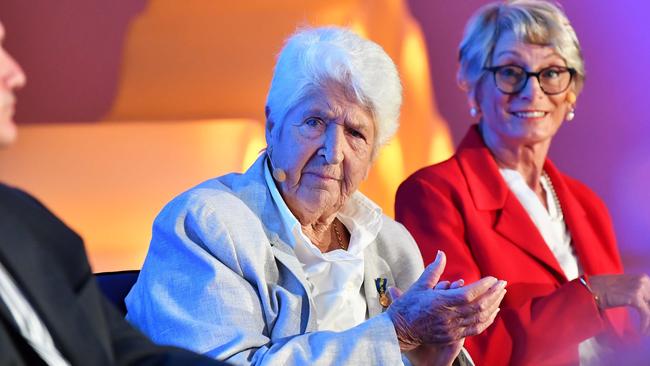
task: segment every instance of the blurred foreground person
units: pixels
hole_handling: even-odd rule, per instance
[[[140,365],[217,365],[221,363],[184,350],[157,346],[127,323],[100,292],[88,263],[81,238],[58,219],[40,203],[28,194],[15,188],[0,184],[0,365]],[[15,99],[13,91],[25,84],[25,76],[19,66],[4,49],[0,46],[0,147],[5,148],[16,139],[16,127],[13,121]],[[4,28],[0,22],[0,43],[4,38]]]

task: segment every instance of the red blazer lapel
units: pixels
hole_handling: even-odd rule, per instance
[[[594,253],[594,251],[589,249],[589,245],[598,240],[587,220],[586,214],[583,207],[571,192],[566,183],[557,169],[551,161],[547,159],[544,166],[544,169],[551,180],[561,205],[564,218],[566,224],[572,237],[572,242],[583,272],[589,275],[604,270],[598,263],[598,258],[600,253]]]
[[[505,203],[498,216],[494,229],[497,232],[519,247],[546,267],[557,279],[560,284],[568,281],[557,260],[550,250],[537,228],[528,215],[514,194],[510,193],[507,197]]]
[[[550,160],[547,160],[544,167],[554,186],[563,211],[565,222],[572,236],[572,241],[584,273],[588,275],[592,275],[596,273],[608,273],[622,271],[622,265],[615,249],[616,247],[614,233],[609,231],[606,238],[594,231],[594,226],[587,214],[584,207],[576,197],[561,174]],[[612,242],[613,244],[606,246],[602,244],[604,242]],[[606,211],[593,214],[607,215]],[[578,192],[581,187],[574,187]]]
[[[463,139],[456,155],[461,169],[468,183],[473,201],[478,210],[489,211],[496,211],[494,230],[546,266],[557,278],[560,283],[568,281],[562,269],[529,216],[514,194],[510,190],[498,171],[498,167],[488,148],[485,145],[476,125]]]

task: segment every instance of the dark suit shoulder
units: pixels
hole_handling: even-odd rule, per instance
[[[90,272],[83,244],[81,237],[66,225],[39,201],[28,193],[15,187],[0,184],[0,217],[4,222],[0,234],[6,239],[2,245],[6,246],[19,245],[37,245],[39,252],[57,262],[59,267],[70,277],[71,282],[75,283]]]

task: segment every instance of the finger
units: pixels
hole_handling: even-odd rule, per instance
[[[438,251],[435,261],[426,267],[424,271],[418,280],[414,283],[412,287],[421,290],[432,289],[439,280],[444,270],[446,263],[446,257],[443,251]]]
[[[455,310],[461,319],[459,324],[466,326],[488,321],[499,307],[506,293],[505,288],[502,291],[480,299],[474,303],[459,307]]]
[[[482,333],[486,329],[493,323],[497,316],[501,308],[497,308],[486,322],[482,322],[471,325],[463,329],[461,333],[463,337],[473,336]]]
[[[492,291],[500,291],[501,289],[505,289],[507,285],[507,281],[503,280],[499,280],[489,289]]]
[[[641,302],[637,307],[640,317],[640,330],[642,334],[647,335],[650,331],[650,308],[647,303],[643,302]]]
[[[459,280],[453,282],[449,287],[450,289],[454,289],[459,288],[463,286],[464,286],[464,281],[463,279],[459,279]]]
[[[444,290],[449,289],[451,284],[450,283],[449,281],[439,281],[434,287],[435,290],[439,290],[440,289]]]
[[[477,298],[483,295],[495,285],[500,282],[496,278],[489,276],[481,279],[469,285],[448,291],[446,294],[452,296],[452,304],[456,305],[465,303],[469,303],[473,301]],[[505,280],[503,284],[498,285],[501,287],[505,287]]]

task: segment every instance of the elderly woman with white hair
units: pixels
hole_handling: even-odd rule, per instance
[[[401,225],[383,215],[379,207],[357,191],[379,150],[396,131],[401,98],[401,86],[395,65],[379,46],[344,29],[331,27],[301,30],[288,40],[277,62],[266,105],[266,150],[244,174],[231,174],[205,182],[173,199],[155,220],[151,244],[139,278],[127,299],[128,319],[158,343],[180,346],[236,364],[311,365],[400,365],[403,352],[413,364],[448,365],[460,354],[457,363],[470,363],[461,351],[464,337],[480,333],[492,323],[505,292],[505,283],[489,276],[464,287],[462,282],[437,282],[445,266],[444,252],[425,270],[415,242]]]
[[[576,34],[563,12],[550,1],[516,0],[486,5],[470,20],[460,45],[458,80],[467,93],[471,116],[479,122],[471,127],[452,159],[417,171],[399,187],[396,200],[396,216],[415,237],[426,263],[431,262],[438,250],[444,250],[449,257],[448,276],[472,281],[488,274],[508,280],[508,292],[494,325],[484,333],[467,339],[466,346],[478,364],[494,366],[509,365],[598,365],[627,334],[626,307],[636,308],[641,316],[641,329],[647,333],[650,328],[650,281],[647,275],[622,274],[622,267],[610,218],[603,202],[583,184],[560,172],[547,156],[551,142],[565,120],[574,119],[576,100],[584,83],[584,64]]]

